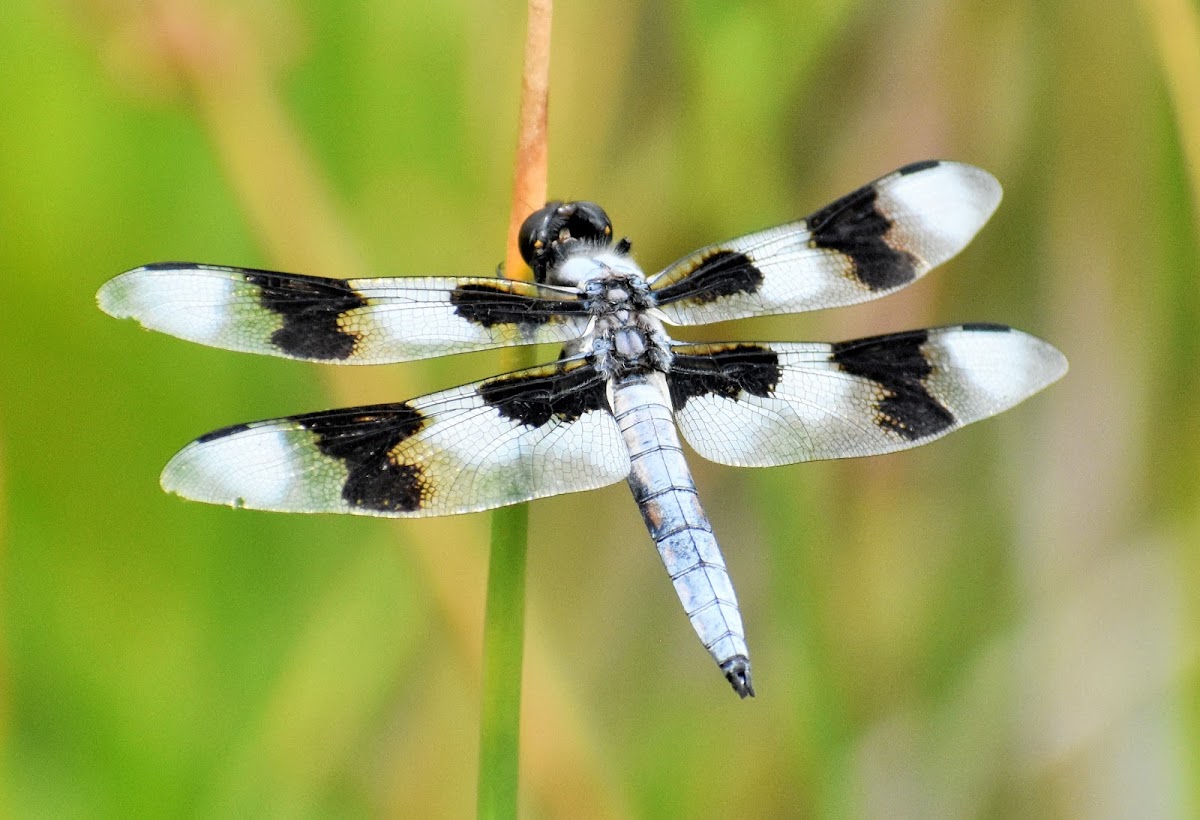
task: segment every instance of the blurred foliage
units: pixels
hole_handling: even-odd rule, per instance
[[[1200,294],[1197,6],[1184,0],[1097,3],[787,1],[559,4],[551,111],[551,185],[555,195],[602,201],[648,270],[708,242],[796,217],[905,162],[940,155],[988,167],[1007,187],[1002,209],[965,254],[902,294],[858,308],[699,330],[687,338],[829,339],[965,320],[1010,322],[1054,341],[1072,361],[1070,376],[1017,410],[914,453],[749,472],[692,462],[743,603],[760,697],[739,703],[692,635],[624,487],[539,502],[532,507],[522,797],[527,815],[1190,816],[1200,810],[1200,683],[1197,665],[1200,513]],[[411,395],[484,375],[496,366],[493,355],[350,372],[203,349],[108,319],[92,301],[104,279],[148,260],[190,259],[334,274],[488,273],[503,256],[523,22],[520,4],[191,0],[8,0],[0,17],[0,269],[5,270],[0,327],[0,559],[4,580],[1,735],[8,815],[463,815],[473,811],[486,516],[405,523],[238,512],[182,502],[157,490],[158,469],[190,437],[230,422]]]

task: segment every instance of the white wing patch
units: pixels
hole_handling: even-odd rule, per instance
[[[322,456],[316,448],[314,435],[302,426],[286,419],[240,426],[240,431],[192,442],[169,461],[161,474],[160,483],[164,490],[196,501],[262,510],[326,512],[344,511],[339,493],[348,476],[348,469],[340,461]]]
[[[204,275],[182,274],[173,278],[151,273],[149,268],[142,268],[121,275],[107,282],[96,295],[100,309],[117,318],[135,318],[147,328],[189,340],[209,344],[224,338],[236,339],[236,332],[231,328],[254,318],[264,318],[253,308],[243,309],[245,293],[238,294],[239,279],[232,276],[216,275],[214,271]],[[264,328],[268,333],[278,328],[277,322],[274,327]]]

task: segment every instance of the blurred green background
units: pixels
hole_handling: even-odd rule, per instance
[[[760,697],[739,703],[691,632],[624,485],[532,505],[521,793],[527,816],[1188,816],[1200,811],[1200,468],[1200,43],[1193,0],[1123,2],[783,0],[708,2],[560,3],[556,14],[550,132],[552,194],[600,200],[650,271],[705,243],[797,217],[908,161],[941,156],[983,165],[1006,185],[1002,209],[963,255],[903,293],[866,306],[682,332],[684,338],[834,339],[965,320],[1009,322],[1053,341],[1072,361],[1068,378],[1013,411],[907,455],[752,471],[691,462],[742,600]],[[385,368],[334,369],[205,349],[107,318],[95,308],[94,290],[115,273],[151,260],[197,260],[338,275],[487,274],[503,259],[525,10],[517,2],[9,0],[0,14],[0,568],[4,574],[0,725],[9,816],[469,815],[474,808],[487,515],[412,522],[260,514],[186,503],[157,489],[160,466],[188,439],[224,424],[346,404],[402,399],[494,372],[494,354]]]

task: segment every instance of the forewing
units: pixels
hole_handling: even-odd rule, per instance
[[[163,263],[130,270],[105,284],[98,293],[99,307],[117,318],[135,318],[145,327],[214,347],[297,359],[344,364],[375,364],[404,361],[511,345],[567,341],[580,335],[586,310],[570,292],[531,283],[495,278],[381,278],[345,280],[243,268],[184,263]]]
[[[700,455],[715,462],[738,466],[771,466],[804,461],[875,455],[904,449],[929,442],[965,425],[1003,411],[1059,379],[1067,371],[1067,359],[1049,343],[1003,325],[971,324],[960,326],[904,332],[833,344],[807,343],[744,343],[676,345],[669,381],[676,418],[683,435]]]
[[[762,315],[798,312],[852,304],[883,296],[903,287],[959,252],[986,222],[1001,201],[1001,187],[995,178],[979,168],[955,162],[930,161],[908,165],[855,191],[802,220],[706,247],[664,269],[650,280],[659,305],[670,323],[689,325]]]
[[[293,512],[334,512],[397,517],[419,517],[471,512],[551,495],[601,487],[626,478],[631,465],[621,434],[608,408],[604,380],[584,361],[572,361],[510,373],[406,402],[315,413],[230,427],[201,437],[180,451],[162,471],[162,488],[194,500],[257,509]]]

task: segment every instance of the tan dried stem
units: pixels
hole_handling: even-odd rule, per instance
[[[510,278],[529,278],[529,272],[520,255],[517,244],[518,231],[525,217],[545,202],[548,183],[548,147],[547,136],[552,0],[531,0],[528,4],[528,28],[524,59],[518,129],[518,138],[506,256],[505,275]]]

